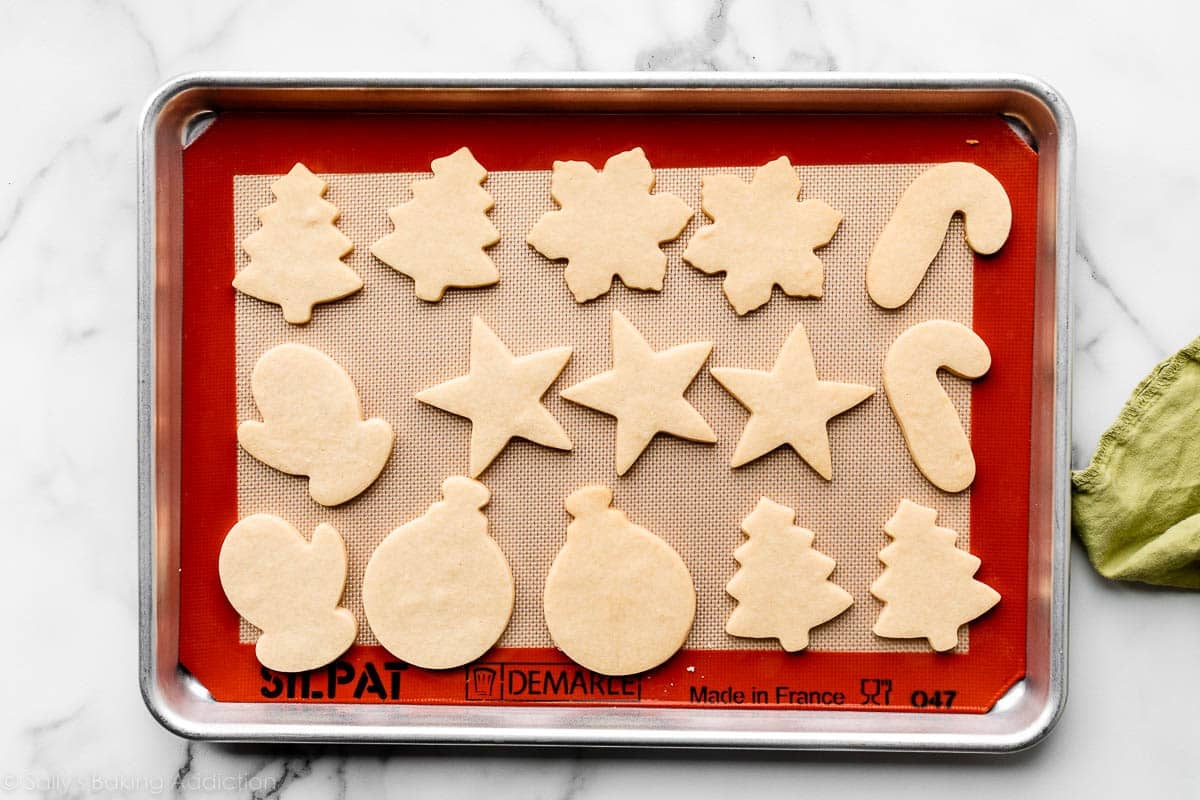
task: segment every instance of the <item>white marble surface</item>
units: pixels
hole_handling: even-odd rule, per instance
[[[710,797],[748,795],[924,797],[967,792],[978,798],[1048,795],[1066,789],[1084,796],[1200,797],[1199,595],[1109,584],[1094,575],[1077,547],[1072,571],[1071,700],[1055,734],[1034,751],[1003,758],[816,755],[740,758],[720,756],[615,758],[601,754],[452,753],[432,750],[190,745],[161,730],[143,708],[136,682],[135,467],[135,127],[140,107],[153,88],[173,74],[196,69],[439,71],[639,69],[1024,71],[1042,77],[1060,89],[1074,109],[1079,131],[1074,462],[1083,465],[1135,382],[1159,360],[1200,333],[1200,270],[1191,238],[1200,212],[1200,159],[1193,144],[1200,115],[1194,80],[1200,72],[1196,4],[1051,6],[1047,4],[726,2],[715,4],[598,0],[582,3],[373,4],[215,0],[200,4],[100,1],[0,4],[0,336],[6,376],[0,396],[0,500],[4,509],[0,596],[5,615],[0,681],[0,796],[146,796],[173,793],[185,796],[594,798],[615,796]]]

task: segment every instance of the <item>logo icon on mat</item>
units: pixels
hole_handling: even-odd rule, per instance
[[[468,700],[479,700],[494,699],[499,697],[501,687],[498,681],[501,672],[497,667],[485,666],[474,666],[468,670],[466,693]]]
[[[890,696],[892,689],[892,679],[864,678],[860,680],[860,690],[863,696],[862,705],[890,705]],[[882,695],[882,702],[879,700]]]

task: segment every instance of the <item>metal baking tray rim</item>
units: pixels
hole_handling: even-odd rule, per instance
[[[1073,248],[1074,123],[1066,103],[1054,89],[1036,78],[1013,74],[642,73],[462,74],[259,74],[214,72],[184,74],[160,86],[144,108],[139,134],[138,341],[138,404],[139,677],[142,696],[152,716],[173,733],[195,739],[497,745],[997,752],[1018,751],[1040,742],[1053,728],[1065,706],[1069,535],[1070,361],[1071,355],[1070,259]],[[177,639],[169,624],[171,601],[177,602],[178,563],[170,560],[171,510],[159,501],[171,491],[172,465],[160,463],[161,416],[172,412],[155,370],[158,359],[170,355],[171,343],[161,336],[175,321],[159,311],[159,278],[180,258],[181,244],[171,216],[159,203],[179,202],[181,194],[159,168],[175,161],[192,136],[195,121],[212,116],[214,95],[240,91],[252,105],[266,94],[283,94],[283,107],[376,108],[369,97],[464,96],[496,102],[576,91],[617,93],[621,106],[650,108],[670,97],[713,109],[736,107],[740,91],[772,94],[773,107],[816,112],[941,111],[987,108],[1001,96],[1017,102],[1008,112],[1030,132],[1039,151],[1039,198],[1039,229],[1055,232],[1049,245],[1039,237],[1039,260],[1053,260],[1053,292],[1039,300],[1054,324],[1045,365],[1053,369],[1050,424],[1053,451],[1043,503],[1031,490],[1031,537],[1036,513],[1050,524],[1047,552],[1030,549],[1029,613],[1045,627],[1028,637],[1028,674],[985,715],[719,709],[625,708],[526,708],[446,706],[311,706],[283,704],[216,703],[177,663]],[[410,722],[395,724],[401,708]]]

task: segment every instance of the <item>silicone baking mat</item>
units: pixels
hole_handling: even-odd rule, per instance
[[[1033,222],[1036,157],[998,118],[640,117],[226,115],[185,153],[185,418],[181,660],[218,699],[360,702],[613,702],[983,710],[1022,672]],[[786,447],[735,471],[727,466],[747,414],[704,370],[687,395],[719,435],[715,447],[660,436],[621,479],[612,470],[613,419],[559,399],[557,390],[610,367],[609,322],[613,308],[627,315],[657,350],[695,339],[715,342],[709,365],[769,369],[783,340],[798,321],[808,328],[821,378],[879,385],[883,354],[899,332],[924,319],[952,319],[974,327],[993,350],[993,369],[981,382],[943,381],[972,439],[981,475],[972,489],[953,496],[936,490],[914,469],[882,392],[830,424],[835,480],[826,483]],[[425,512],[445,475],[465,473],[469,422],[415,402],[412,392],[466,372],[470,318],[481,315],[517,354],[568,343],[575,355],[545,401],[575,442],[569,454],[521,443],[511,445],[481,477],[492,491],[489,527],[513,566],[518,591],[512,622],[498,646],[474,666],[437,673],[406,667],[376,645],[360,609],[359,584],[369,554],[391,529]],[[683,651],[662,667],[632,678],[603,681],[570,664],[553,646],[541,617],[541,584],[570,522],[561,500],[589,482],[612,486],[616,506],[672,544],[688,564],[698,591],[697,620]],[[259,512],[278,513],[307,534],[319,522],[332,522],[347,541],[350,558],[345,604],[360,618],[359,645],[332,667],[304,676],[276,676],[258,667],[251,648],[257,631],[233,614],[216,583],[215,556],[225,532],[238,517]],[[368,415],[386,417],[398,431],[397,447],[381,478],[359,498],[327,510],[309,499],[305,480],[275,472],[236,448],[236,420],[257,417],[247,379],[259,354],[280,341],[303,341],[328,353],[351,373]],[[615,289],[583,307],[570,299],[560,264],[548,261],[524,244],[525,233],[551,208],[548,165],[556,158],[582,158],[596,164],[632,145],[643,146],[656,169],[657,191],[671,191],[698,212],[682,236],[664,247],[669,265],[663,293]],[[784,153],[796,164],[805,197],[822,199],[845,215],[834,242],[818,252],[826,268],[821,300],[775,297],[766,307],[739,319],[719,291],[721,276],[705,276],[679,259],[687,240],[707,219],[699,210],[702,175],[729,171],[749,180],[755,166]],[[409,198],[412,180],[428,176],[428,161],[465,144],[487,168],[501,242],[489,250],[503,277],[495,288],[451,292],[437,305],[415,299],[410,281],[370,256],[368,246],[392,229],[385,210]],[[994,611],[962,632],[954,654],[933,654],[922,640],[882,640],[869,631],[881,605],[867,590],[882,568],[876,554],[888,541],[881,527],[903,496],[931,506],[984,563],[978,575],[1005,597]],[[338,227],[355,242],[347,262],[364,278],[363,292],[318,308],[310,325],[289,326],[274,307],[232,292],[228,282],[248,261],[238,244],[259,225],[253,212],[271,202],[270,183],[300,160],[331,183],[326,197],[343,211]],[[974,259],[957,222],[914,300],[898,311],[879,310],[866,296],[862,268],[902,189],[933,160],[973,160],[990,169],[1005,185],[1014,206],[1014,233],[998,257]],[[784,654],[773,640],[739,639],[723,633],[733,603],[723,588],[737,567],[731,553],[743,541],[738,522],[764,494],[798,510],[797,523],[816,531],[816,546],[839,562],[832,578],[856,599],[848,612],[814,631],[808,652]],[[206,430],[204,451],[190,449],[188,432]],[[214,501],[203,507],[187,502],[198,490]]]

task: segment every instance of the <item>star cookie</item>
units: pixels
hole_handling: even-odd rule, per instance
[[[618,475],[624,474],[640,456],[657,433],[665,433],[699,442],[714,443],[717,437],[704,419],[683,395],[709,356],[713,345],[709,342],[691,342],[659,352],[654,351],[634,326],[619,312],[614,311],[612,319],[613,369],[594,376],[563,391],[560,396],[617,418],[615,462]]]
[[[876,391],[871,386],[818,380],[810,345],[802,323],[798,323],[781,350],[773,368],[769,372],[729,368],[712,368],[711,373],[751,414],[733,455],[731,466],[738,467],[756,459],[786,443],[820,475],[828,481],[832,475],[831,454],[826,425],[829,420],[869,398]]]
[[[552,448],[570,450],[572,444],[566,433],[541,402],[542,396],[564,368],[572,353],[571,347],[552,348],[516,358],[503,342],[478,316],[472,320],[470,368],[467,374],[419,392],[415,396],[417,400],[456,415],[470,418],[472,425],[469,465],[470,477],[478,477],[513,438],[518,437]]]

